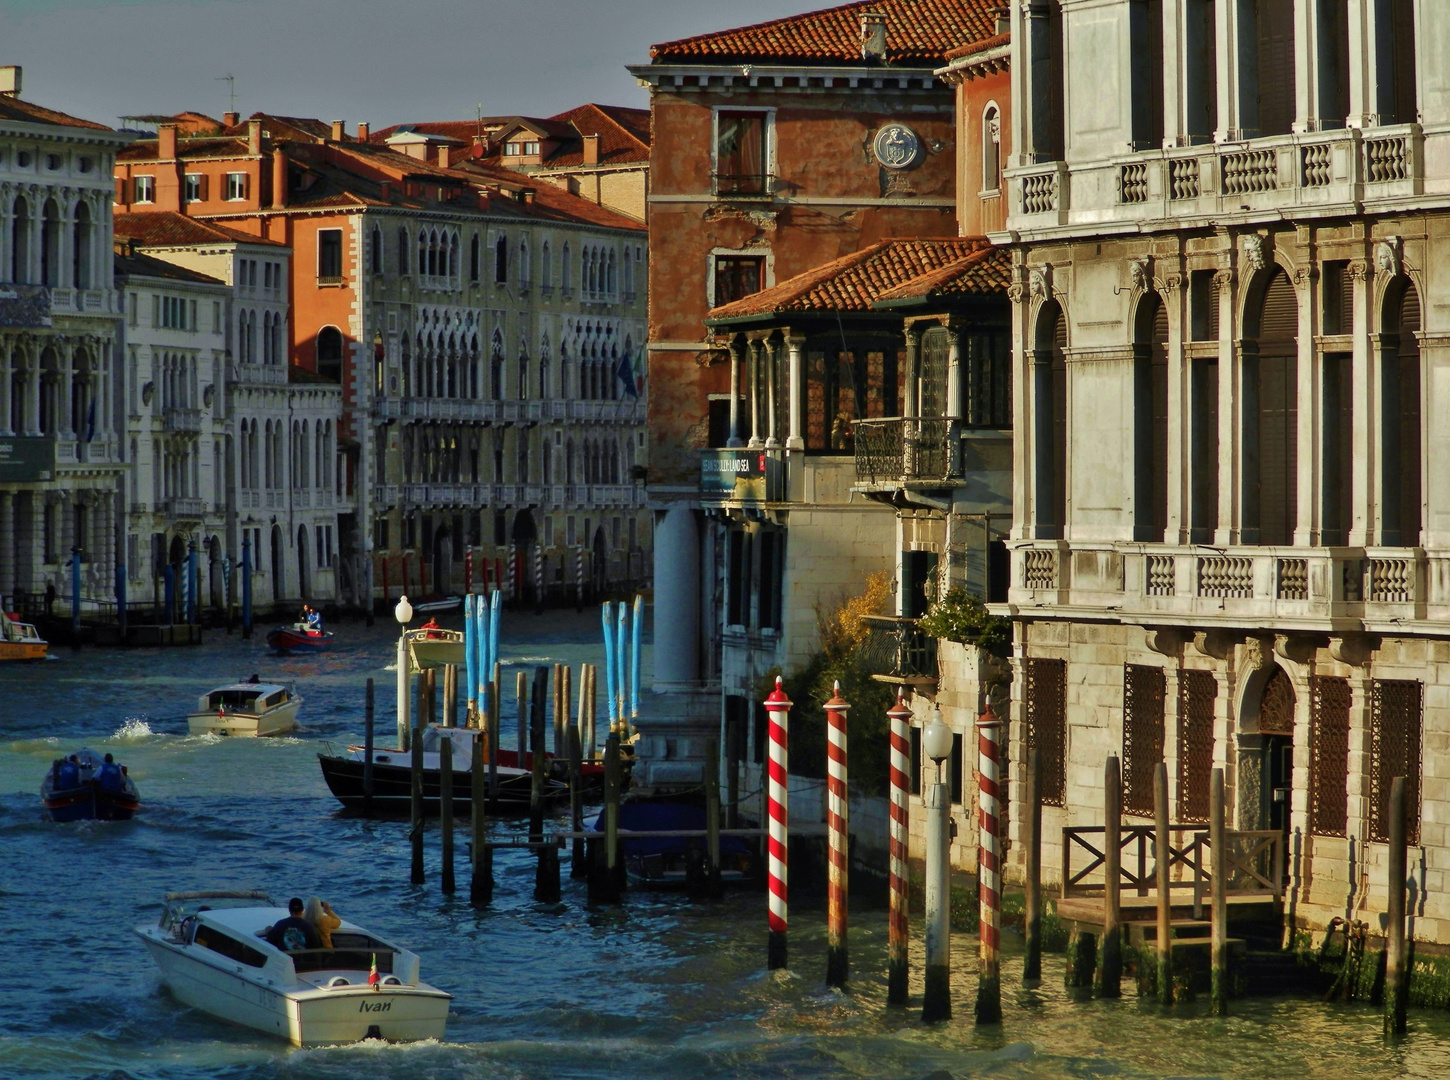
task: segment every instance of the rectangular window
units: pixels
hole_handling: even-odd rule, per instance
[[[129,569],[129,576],[139,579],[140,573],[139,534],[127,534],[127,565]]]
[[[231,201],[243,201],[247,199],[249,194],[249,174],[242,172],[226,173],[226,200]]]
[[[577,543],[576,536],[576,519],[572,516],[566,517],[566,545],[573,548]]]
[[[340,281],[342,277],[342,231],[338,229],[318,230],[318,281]]]
[[[1352,353],[1325,353],[1322,359],[1323,397],[1322,450],[1322,515],[1321,544],[1346,544],[1352,511],[1353,440],[1353,418]]]
[[[223,332],[221,305],[220,301],[214,301],[212,309],[212,333],[219,334]]]
[[[910,775],[910,794],[921,795],[922,787],[922,775],[923,759],[921,741],[921,727],[913,726],[909,729]]]
[[[1309,684],[1311,703],[1311,771],[1309,801],[1310,830],[1314,835],[1345,836],[1347,832],[1347,813],[1351,690],[1347,679],[1312,675]]]
[[[1217,679],[1211,671],[1186,670],[1180,673],[1177,786],[1178,817],[1181,821],[1199,823],[1208,822],[1211,775],[1213,764],[1215,702],[1217,695]]]
[[[1388,805],[1393,779],[1398,775],[1406,778],[1406,841],[1412,846],[1419,845],[1421,752],[1421,734],[1423,703],[1423,688],[1420,682],[1403,680],[1373,680],[1371,699],[1371,784],[1370,831],[1372,840],[1382,842],[1389,839]]]
[[[1190,305],[1191,339],[1195,341],[1216,341],[1219,336],[1219,289],[1215,281],[1217,271],[1211,269],[1193,270],[1190,275]]]
[[[504,511],[496,511],[494,518],[494,544],[498,547],[504,547],[507,543],[507,537],[506,516]]]
[[[759,601],[759,628],[764,629],[779,629],[781,625],[778,564],[781,533],[770,529],[763,529],[760,534]]]
[[[964,779],[967,772],[967,767],[964,757],[964,745],[963,736],[959,733],[953,734],[952,752],[948,768],[948,779],[951,804],[960,806],[963,802],[965,786]]]
[[[715,260],[714,283],[714,306],[720,306],[760,291],[763,285],[764,256],[734,256],[716,255]]]
[[[185,174],[185,190],[184,194],[186,202],[197,202],[203,200],[203,182],[204,178],[202,174]]]
[[[138,204],[155,202],[155,176],[135,176],[134,181],[134,195],[133,202]]]
[[[1042,801],[1046,805],[1065,806],[1066,770],[1065,766],[1066,748],[1065,698],[1066,686],[1066,661],[1055,659],[1030,659],[1025,662],[1026,672],[1026,752],[1036,749],[1039,753]]]
[[[188,322],[187,329],[194,332],[198,329],[197,312],[198,301],[190,299],[188,307]]]
[[[1158,765],[1163,761],[1165,714],[1165,676],[1162,668],[1127,663],[1124,673],[1123,759],[1122,765],[1123,806],[1126,813],[1141,816],[1152,816],[1154,812],[1154,776]]]
[[[760,112],[719,111],[716,116],[716,159],[715,190],[717,195],[764,195],[769,193],[769,180],[766,156],[766,132],[767,114]]]

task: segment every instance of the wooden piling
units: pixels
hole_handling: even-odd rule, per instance
[[[442,697],[443,701],[442,720],[443,725],[450,728],[457,726],[457,678],[458,670],[456,665],[448,664],[443,667],[443,686]]]
[[[471,762],[472,869],[470,887],[470,902],[475,906],[483,906],[491,903],[493,891],[492,849],[487,846],[486,787],[485,762],[489,755],[485,744],[490,737],[487,728],[484,733],[473,740]]]
[[[421,885],[424,881],[423,840],[424,820],[423,785],[423,745],[421,726],[413,735],[411,742],[411,829],[410,835],[412,852],[411,871],[411,883]]]
[[[1395,1035],[1404,1034],[1407,1027],[1407,1005],[1408,975],[1405,933],[1407,870],[1407,848],[1406,781],[1404,776],[1395,776],[1392,781],[1389,798],[1388,816],[1387,887],[1387,923],[1385,956],[1384,1033]]]
[[[455,892],[454,867],[454,823],[452,749],[452,736],[443,736],[440,740],[439,782],[442,868],[441,873],[441,889],[446,895]],[[450,666],[447,670],[455,670]]]
[[[544,705],[542,699],[543,686],[537,674],[547,670],[539,667],[533,685],[533,697],[531,701],[524,680],[524,673],[519,673],[519,689],[524,692],[520,700],[521,717],[527,725],[529,738],[529,765],[531,772],[531,786],[529,838],[531,842],[536,843],[542,840],[544,808]],[[522,750],[520,756],[520,767],[524,767],[524,758]]]
[[[580,835],[584,828],[581,742],[579,730],[571,726],[566,733],[569,745],[569,764],[571,823],[572,831],[576,834],[572,841],[571,862],[571,878],[587,878],[586,846],[585,839]]]
[[[1122,782],[1120,761],[1117,756],[1109,756],[1105,762],[1103,863],[1104,869],[1104,895],[1103,932],[1098,965],[1098,992],[1100,997],[1113,998],[1121,996],[1122,948],[1121,904],[1121,860]]]
[[[586,704],[588,681],[588,664],[581,664],[580,668],[579,697],[577,708],[577,732],[580,749],[581,761],[592,760],[592,749],[586,735]]]
[[[706,823],[706,859],[707,863],[706,890],[708,897],[717,898],[723,894],[720,841],[721,811],[719,775],[719,750],[717,742],[711,740],[706,743],[703,771]]]
[[[585,750],[587,760],[593,761],[597,754],[597,733],[596,729],[597,713],[597,665],[588,664],[587,692],[588,704],[586,712],[586,731]]]
[[[1166,763],[1160,761],[1156,766],[1154,774],[1154,800],[1155,820],[1154,839],[1157,906],[1156,946],[1157,954],[1157,996],[1160,1004],[1171,1004],[1174,996],[1173,983],[1171,937],[1171,903],[1169,866],[1170,858],[1168,825],[1169,817]]]
[[[371,677],[366,680],[365,710],[364,772],[363,776],[364,810],[365,816],[371,817],[373,790],[373,769],[375,730],[375,694],[374,681]]]
[[[1041,980],[1042,932],[1041,927],[1041,764],[1038,749],[1032,749],[1028,756],[1023,824],[1023,840],[1025,855],[1025,909],[1024,920],[1025,952],[1023,976],[1023,984],[1034,985]]]
[[[501,664],[494,661],[490,689],[488,763],[488,790],[490,798],[498,798],[498,777],[497,773],[498,751],[501,745]]]
[[[553,753],[556,758],[564,760],[567,753],[563,738],[564,718],[564,710],[561,698],[563,664],[556,662],[553,666],[552,707]]]
[[[419,673],[420,692],[422,699],[422,725],[435,725],[438,719],[437,704],[436,668],[427,668]]]
[[[909,911],[910,879],[908,867],[910,812],[910,747],[909,738],[911,711],[905,704],[902,690],[898,687],[896,704],[886,712],[890,723],[889,762],[888,883],[888,1004],[905,1006],[908,1002],[909,952]]]
[[[1209,828],[1211,894],[1210,916],[1211,1010],[1215,1015],[1226,1015],[1230,976],[1228,969],[1226,886],[1227,853],[1225,847],[1224,773],[1222,768],[1213,768],[1211,776]]]
[[[528,711],[528,682],[526,673],[521,670],[516,673],[516,701],[518,721],[518,745],[519,767],[523,768],[524,758],[529,749],[530,725]]]
[[[530,840],[537,845],[535,849],[537,856],[534,898],[542,903],[557,903],[561,894],[559,875],[558,849],[551,844],[543,845],[543,822],[546,798],[544,789],[547,775],[546,725],[548,721],[546,699],[550,677],[550,669],[541,665],[535,668],[530,700],[530,740],[532,775],[530,826]]]
[[[559,753],[562,758],[567,758],[570,750],[570,741],[566,734],[572,725],[572,669],[567,665],[561,665],[559,671],[560,729],[563,734],[563,745]]]
[[[832,698],[824,704],[827,720],[827,857],[828,882],[827,905],[827,949],[826,984],[832,987],[844,987],[848,979],[849,963],[848,943],[849,847],[848,748],[847,732],[848,704],[841,696],[839,682],[835,682]]]
[[[618,811],[621,788],[621,777],[618,751],[619,745],[617,735],[606,738],[604,757],[604,835],[590,840],[588,859],[589,866],[588,893],[590,903],[619,904],[622,893],[621,886],[622,868],[618,855]]]

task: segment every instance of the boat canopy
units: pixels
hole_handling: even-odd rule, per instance
[[[233,711],[247,712],[260,711],[285,703],[289,695],[286,687],[277,684],[241,683],[214,689],[200,699],[199,706],[204,711],[214,711],[222,706]]]

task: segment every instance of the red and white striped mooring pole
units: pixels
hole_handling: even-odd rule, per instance
[[[835,682],[832,697],[824,705],[827,721],[827,801],[826,816],[828,847],[828,910],[826,983],[832,987],[844,987],[848,974],[848,898],[849,820],[847,742],[847,715],[850,705],[841,697],[839,682]]]
[[[1000,1023],[1002,1018],[1000,987],[1000,915],[1001,855],[998,787],[999,781],[999,736],[1001,725],[989,702],[977,722],[979,762],[979,851],[978,864],[980,913],[979,922],[979,973],[975,1020],[978,1025]]]
[[[905,1005],[908,1001],[909,892],[908,860],[910,768],[909,728],[912,715],[899,689],[896,705],[886,713],[890,722],[889,928],[888,951],[888,1004]]]
[[[769,716],[768,727],[769,752],[767,797],[768,807],[768,921],[769,929],[767,965],[769,970],[784,969],[787,963],[788,776],[788,718],[792,703],[783,691],[782,680],[778,675],[775,688],[763,703]]]

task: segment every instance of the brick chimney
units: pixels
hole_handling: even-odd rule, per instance
[[[289,174],[288,159],[279,146],[274,148],[272,158],[272,206],[278,208],[284,208],[288,205],[289,187]]]
[[[438,167],[446,169],[450,167],[450,148],[445,144],[437,147],[436,154],[436,163]]]
[[[863,12],[860,18],[861,44],[862,59],[867,63],[885,63],[887,58],[887,46],[886,35],[887,27],[885,14],[877,12]]]
[[[583,138],[583,165],[599,165],[600,136],[596,134],[585,134]]]
[[[382,181],[380,184],[380,199],[384,202],[390,202],[392,191],[392,184],[388,181]]]
[[[223,114],[223,122],[225,126],[229,128],[237,126],[240,121],[240,116],[238,112],[232,111],[228,111]]]
[[[1010,33],[1010,8],[1004,6],[1000,6],[994,9],[995,23],[995,33],[999,35]]]
[[[160,124],[158,128],[158,159],[164,161],[173,161],[177,155],[177,124]]]
[[[254,119],[247,122],[248,153],[251,156],[260,156],[261,152],[262,132],[262,122]]]
[[[535,203],[536,189],[528,188],[523,188],[520,193],[522,201],[525,205],[531,206]]]
[[[22,67],[18,65],[0,66],[0,96],[19,98],[22,86]]]
[[[360,122],[357,127],[357,140],[360,142],[367,142],[370,137],[370,123],[364,122]]]
[[[346,134],[345,129],[345,121],[341,120],[333,120],[331,123],[331,141],[336,142],[340,142],[344,140]]]

